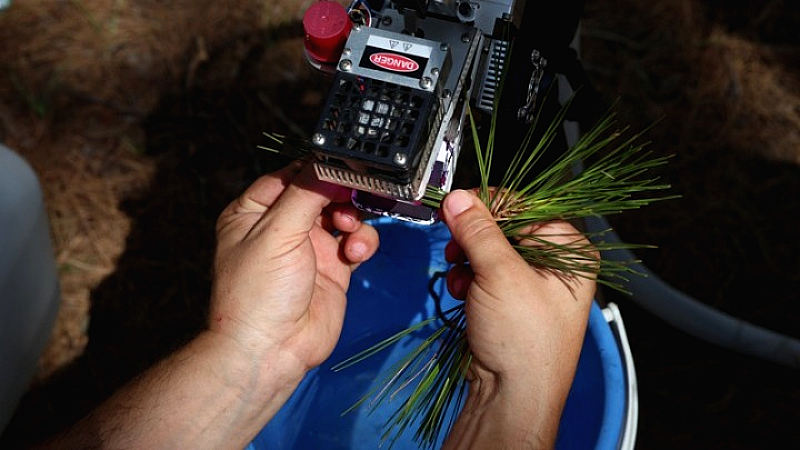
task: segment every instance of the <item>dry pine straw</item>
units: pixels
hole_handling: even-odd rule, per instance
[[[45,377],[80,354],[87,341],[91,289],[114,270],[116,258],[122,253],[126,236],[130,228],[130,219],[118,209],[118,200],[134,190],[144,188],[152,174],[153,163],[123,148],[108,148],[99,155],[82,155],[77,152],[66,154],[55,170],[46,168],[39,171],[44,186],[62,292],[62,303],[52,338],[41,359],[39,377]]]
[[[43,379],[78,356],[86,345],[91,290],[114,269],[130,227],[130,220],[119,209],[119,200],[148,184],[155,162],[140,153],[143,145],[140,119],[153,111],[164,92],[190,84],[199,65],[207,63],[209,49],[224,47],[241,36],[298,18],[312,0],[296,1],[283,0],[267,2],[252,0],[232,2],[185,0],[165,3],[156,1],[82,0],[63,1],[30,0],[11,3],[11,7],[0,14],[0,39],[3,49],[0,61],[0,139],[30,161],[42,183],[61,283],[62,303],[50,343],[43,354],[37,379]]]

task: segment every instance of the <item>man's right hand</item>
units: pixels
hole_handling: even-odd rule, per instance
[[[474,358],[470,367],[470,390],[466,404],[445,444],[445,448],[551,448],[554,444],[560,418],[576,370],[596,286],[594,280],[531,266],[521,258],[505,237],[488,210],[476,196],[466,191],[454,191],[444,199],[442,215],[454,238],[446,247],[446,259],[455,265],[448,275],[448,287],[453,296],[466,301],[467,338]],[[560,245],[580,246],[588,243],[568,222],[547,222],[528,231]]]

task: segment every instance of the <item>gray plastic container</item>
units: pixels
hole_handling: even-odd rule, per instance
[[[50,336],[60,301],[60,294],[47,217],[44,207],[40,185],[34,172],[24,160],[5,146],[0,145],[0,432],[4,430],[35,372],[40,355]]]

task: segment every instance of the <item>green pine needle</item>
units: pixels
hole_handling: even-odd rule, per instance
[[[264,132],[263,135],[268,138],[270,142],[265,145],[260,145],[256,148],[298,160],[309,160],[313,158],[313,155],[309,141],[304,139],[288,137],[277,133],[270,133]]]

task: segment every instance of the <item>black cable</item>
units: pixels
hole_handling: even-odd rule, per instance
[[[464,307],[462,305],[458,305],[446,311],[443,310],[441,304],[442,296],[437,293],[436,284],[440,279],[444,279],[449,271],[436,271],[430,279],[428,286],[429,295],[434,299],[434,304],[437,317],[447,326],[454,329],[458,326],[447,316],[450,314]]]

